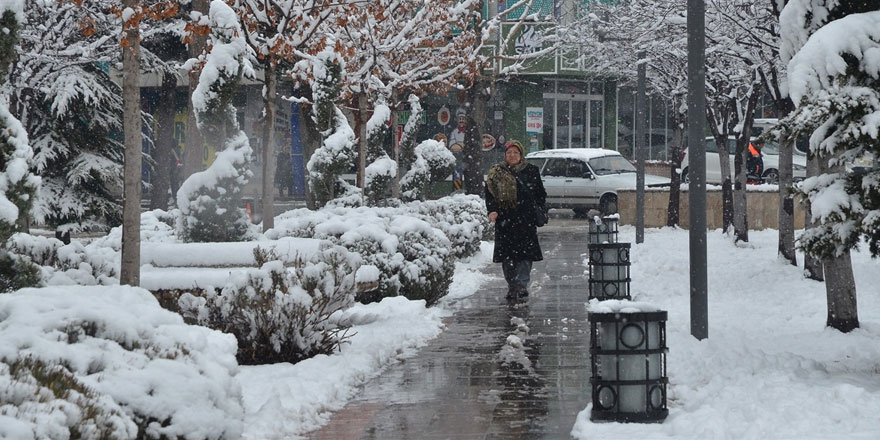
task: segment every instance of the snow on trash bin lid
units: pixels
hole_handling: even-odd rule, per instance
[[[588,312],[593,313],[644,313],[661,311],[661,309],[653,305],[643,302],[624,300],[608,300],[600,301],[594,298],[587,303]]]

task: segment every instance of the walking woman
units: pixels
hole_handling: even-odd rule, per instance
[[[485,197],[489,221],[495,224],[495,244],[493,261],[502,264],[503,273],[508,284],[507,299],[527,298],[532,262],[543,260],[542,252],[538,241],[535,210],[544,209],[546,193],[536,166],[527,163],[523,158],[524,149],[520,142],[512,140],[505,144],[505,161],[492,166],[488,174]]]

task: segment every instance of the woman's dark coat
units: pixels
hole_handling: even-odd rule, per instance
[[[517,174],[517,205],[515,209],[501,209],[492,194],[487,188],[485,192],[487,212],[499,212],[495,224],[495,244],[493,262],[514,261],[539,261],[543,259],[542,252],[538,240],[535,222],[535,205],[544,209],[546,198],[546,193],[540,177],[538,167],[529,164]]]

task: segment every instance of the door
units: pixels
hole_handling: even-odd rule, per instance
[[[565,194],[566,183],[567,177],[566,178],[567,159],[561,158],[550,158],[542,171],[542,181],[547,195],[546,200],[548,207],[565,207],[566,203]]]
[[[589,207],[598,205],[598,194],[596,190],[596,186],[586,162],[580,159],[569,159],[566,174],[566,201],[573,207]]]
[[[602,106],[602,101],[583,97],[574,97],[566,99],[557,99],[556,105],[555,140],[554,148],[601,148],[603,131],[602,126],[603,121]]]

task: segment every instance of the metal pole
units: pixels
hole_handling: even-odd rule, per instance
[[[635,137],[634,147],[637,164],[636,195],[636,244],[644,243],[644,207],[645,195],[644,191],[645,183],[645,154],[647,149],[646,140],[646,118],[647,114],[646,107],[646,67],[645,52],[641,51],[638,53],[637,70],[637,87]]]
[[[705,76],[705,0],[688,0],[687,24],[688,44],[688,145],[690,162],[689,167],[689,245],[690,267],[690,304],[691,334],[700,341],[708,337],[707,269],[706,220],[706,179],[704,131],[706,123]]]

